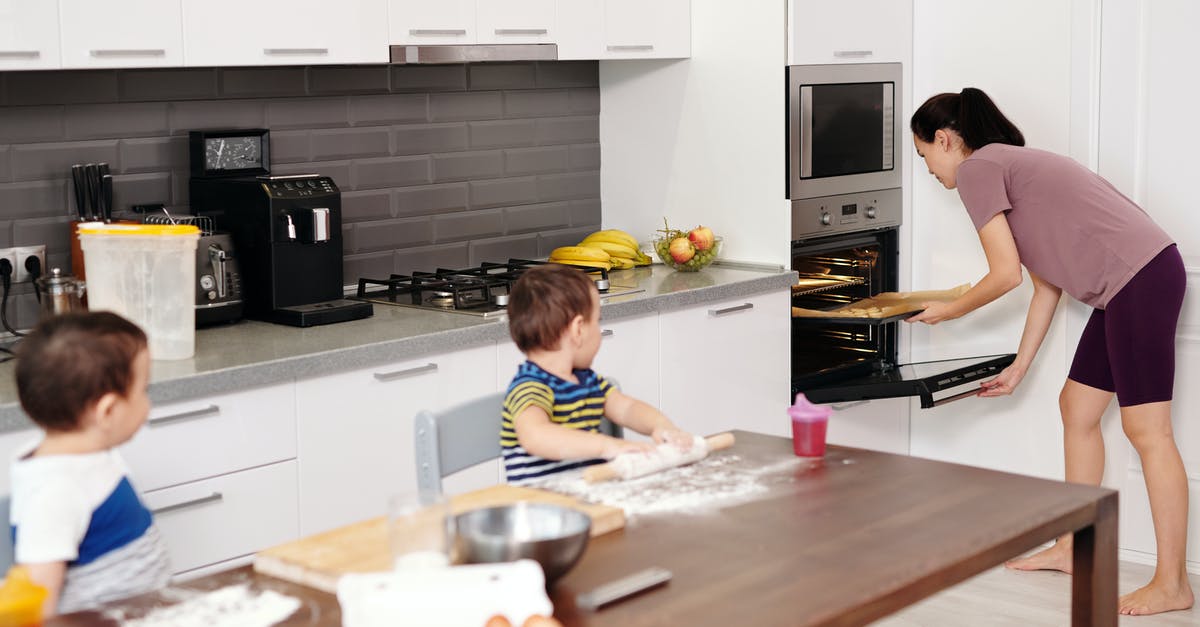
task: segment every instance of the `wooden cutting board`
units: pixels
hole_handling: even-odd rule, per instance
[[[392,559],[385,517],[379,517],[307,537],[262,551],[256,555],[253,567],[258,572],[336,594],[338,580],[343,574],[391,571]],[[625,527],[624,510],[606,505],[584,503],[573,497],[539,489],[504,485],[498,485],[452,497],[450,506],[455,514],[474,509],[526,501],[556,504],[579,510],[589,515],[592,521],[591,536],[595,537]]]

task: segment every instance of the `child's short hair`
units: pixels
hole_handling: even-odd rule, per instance
[[[147,336],[137,325],[111,312],[64,313],[44,320],[19,344],[17,351],[16,381],[21,405],[31,420],[46,430],[66,432],[77,429],[79,418],[89,406],[107,393],[114,392],[124,397],[132,387],[134,361],[138,354],[147,347]]]
[[[507,306],[510,334],[519,349],[526,353],[533,349],[552,350],[557,348],[561,337],[575,316],[591,317],[593,295],[598,293],[594,283],[585,272],[570,266],[551,263],[530,268],[523,273],[512,288]]]

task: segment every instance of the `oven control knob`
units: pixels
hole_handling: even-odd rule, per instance
[[[876,207],[872,206],[867,206],[865,209],[865,214],[868,219],[873,219],[877,217]]]
[[[832,216],[830,213],[823,211],[820,216],[820,221],[822,225],[832,225]]]

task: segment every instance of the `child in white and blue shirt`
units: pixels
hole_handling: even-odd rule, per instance
[[[145,334],[135,325],[114,314],[101,312],[57,316],[41,323],[19,346],[16,374],[19,397],[26,413],[44,432],[44,438],[23,448],[12,464],[11,522],[16,562],[27,566],[34,581],[50,590],[44,613],[46,617],[91,608],[103,603],[162,588],[171,574],[165,546],[151,516],[128,479],[128,470],[115,447],[129,440],[145,422],[151,406],[147,394],[150,361]]]

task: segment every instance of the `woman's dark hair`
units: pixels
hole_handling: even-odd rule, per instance
[[[91,404],[110,392],[125,397],[132,389],[134,360],[148,346],[145,332],[131,322],[109,311],[65,314],[42,320],[17,348],[16,382],[21,406],[32,421],[49,431],[69,432],[79,428],[79,419]]]
[[[936,131],[942,129],[951,129],[959,134],[969,149],[976,150],[988,144],[997,143],[1019,146],[1025,146],[1023,134],[1011,121],[1006,118],[987,94],[977,88],[967,87],[957,94],[943,93],[931,97],[921,105],[911,118],[910,127],[914,135],[923,142],[932,142]]]
[[[593,304],[593,294],[598,293],[594,283],[583,271],[569,266],[557,264],[544,264],[524,271],[511,290],[507,307],[510,334],[518,348],[524,353],[534,349],[555,350],[564,332],[576,316],[590,317]]]

